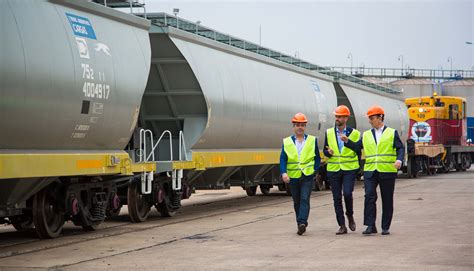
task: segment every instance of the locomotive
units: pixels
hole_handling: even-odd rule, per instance
[[[437,173],[449,172],[451,170],[464,171],[470,168],[471,164],[474,159],[474,146],[471,145],[467,137],[467,117],[466,113],[468,105],[465,98],[452,96],[438,96],[436,92],[431,96],[416,97],[406,99],[405,101],[410,119],[410,132],[408,142],[408,154],[407,171],[410,177],[416,177],[420,171],[430,175]]]

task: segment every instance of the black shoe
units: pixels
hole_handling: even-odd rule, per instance
[[[387,229],[382,229],[382,233],[380,234],[385,235],[390,235],[390,231]]]
[[[347,229],[345,225],[342,225],[336,233],[336,235],[348,234],[346,233],[348,232]]]
[[[298,235],[302,235],[306,230],[306,225],[304,224],[300,224],[299,226],[298,224],[298,229],[297,233]]]
[[[362,234],[367,234],[365,235],[377,233],[377,230],[375,226],[369,226],[366,228],[367,229],[363,231]]]
[[[347,216],[349,224],[349,228],[351,231],[355,231],[356,229],[356,224],[354,219],[353,216]]]

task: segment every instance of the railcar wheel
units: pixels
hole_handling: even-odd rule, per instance
[[[106,215],[107,217],[111,217],[118,216],[123,206],[122,201],[121,203],[119,195],[115,194],[111,197],[109,204],[109,206],[106,211]]]
[[[169,205],[164,203],[159,203],[161,204],[157,204],[156,208],[158,212],[159,212],[162,217],[172,217],[176,214],[177,210]]]
[[[451,170],[455,169],[456,167],[456,163],[454,157],[450,154],[448,155],[446,159],[446,163],[447,173]]]
[[[271,186],[269,185],[261,185],[259,186],[260,188],[260,192],[261,190],[262,194],[266,195],[270,195],[272,193],[270,192]]]
[[[461,153],[461,169],[462,171],[466,171],[468,167],[468,160],[467,155],[463,153],[462,155]]]
[[[440,163],[441,168],[439,168],[437,169],[437,173],[447,173],[449,170],[449,165],[446,160],[441,160]]]
[[[131,221],[135,223],[144,222],[147,218],[150,212],[152,204],[146,199],[144,195],[141,194],[140,187],[140,183],[137,181],[131,181],[128,187],[127,196],[128,211]]]
[[[111,217],[118,216],[120,213],[123,206],[121,204],[117,209],[113,209],[107,210],[107,217]]]
[[[459,157],[457,157],[461,154],[457,154],[454,159],[454,163],[456,171],[458,172],[462,170],[462,156],[461,159],[461,163],[458,163],[458,161]]]
[[[254,196],[256,195],[257,187],[258,186],[253,186],[245,188],[245,190],[248,196]]]
[[[429,158],[428,162],[429,170],[431,171],[431,175],[436,175],[437,171],[436,165],[437,167],[438,165],[438,164],[436,160],[436,158]]]
[[[430,169],[430,164],[428,159],[423,159],[423,169],[424,173],[428,175],[429,176],[433,175],[432,174],[431,170]]]
[[[49,238],[49,239],[58,237],[62,230],[65,220],[64,208],[61,207],[61,203],[58,197],[60,191],[58,185],[54,185],[46,188],[37,193],[34,197],[33,202],[33,220],[36,231],[39,237],[43,239]]]
[[[163,188],[158,192],[160,193],[160,197],[159,201],[155,206],[155,207],[162,217],[173,217],[176,213],[179,208],[175,206],[180,206],[181,197],[183,197],[179,194],[172,194],[175,192],[171,192],[171,196],[170,198],[169,193],[166,192],[165,188]]]
[[[409,178],[417,178],[418,172],[418,167],[416,161],[417,160],[412,157],[411,156],[408,160],[407,167],[407,171]]]

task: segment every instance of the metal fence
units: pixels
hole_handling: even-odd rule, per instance
[[[339,67],[335,66],[329,69],[358,77],[389,78],[398,79],[406,78],[404,79],[413,78],[428,79],[433,80],[437,79],[442,80],[455,80],[459,79],[474,80],[474,70],[458,70],[434,69],[394,68],[379,68],[357,67]]]

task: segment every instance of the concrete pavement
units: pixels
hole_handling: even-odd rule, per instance
[[[474,222],[474,171],[457,172],[416,179],[398,179],[396,184],[395,211],[390,235],[362,236],[363,189],[361,185],[355,186],[354,203],[357,230],[346,235],[336,237],[335,232],[338,228],[335,218],[331,194],[327,191],[312,193],[312,205],[307,234],[297,236],[291,199],[278,192],[270,196],[245,197],[245,192],[237,188],[230,191],[201,191],[173,218],[163,219],[154,214],[149,221],[139,224],[128,223],[125,216],[113,221],[107,222],[104,228],[96,232],[86,233],[71,229],[72,233],[55,240],[39,241],[10,232],[0,231],[0,239],[14,234],[9,241],[0,243],[0,270],[39,269],[90,270],[108,269],[121,270],[239,270],[243,269],[276,270],[298,269],[306,270],[474,270],[474,233],[472,229]],[[381,204],[379,196],[377,226],[380,231],[380,216]],[[221,201],[211,200],[219,197]]]

